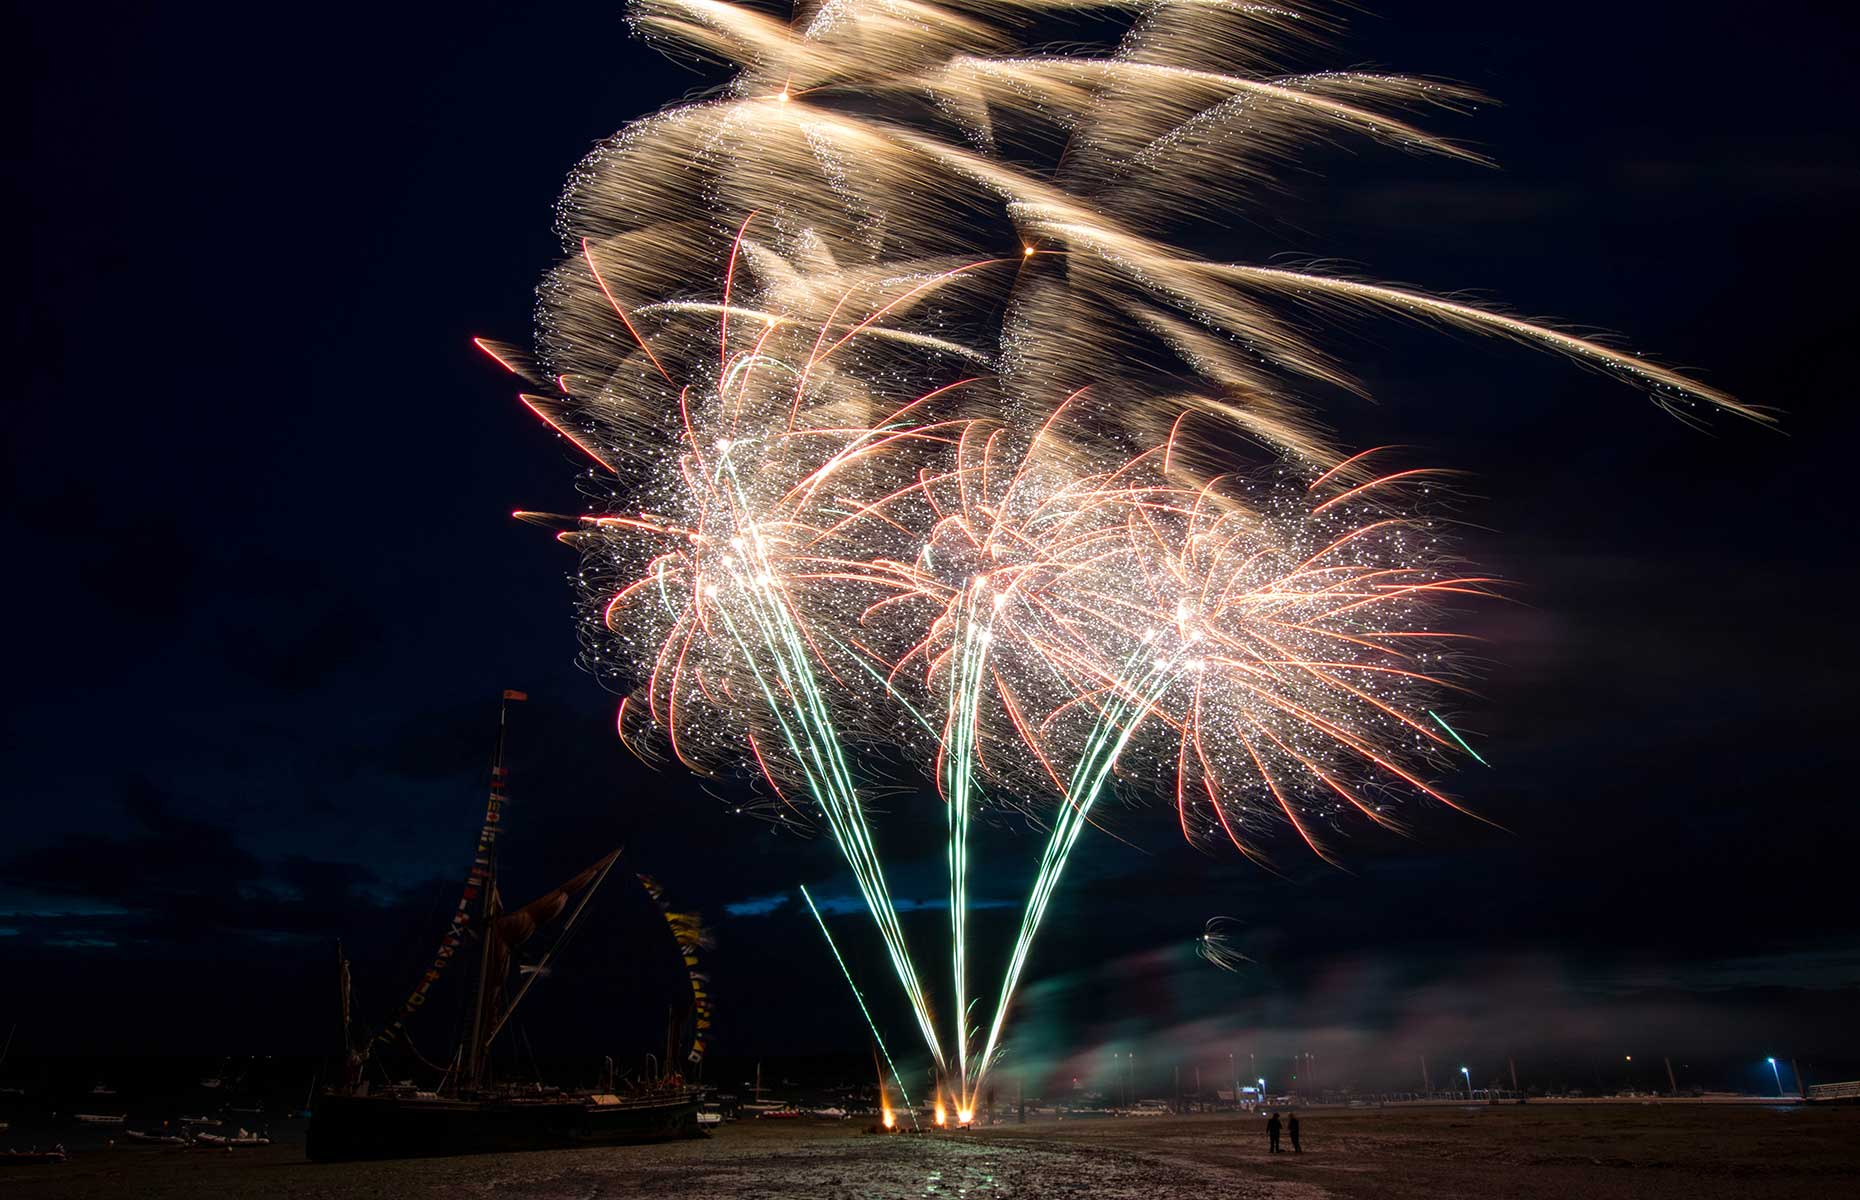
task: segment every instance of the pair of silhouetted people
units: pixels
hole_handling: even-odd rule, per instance
[[[1267,1123],[1267,1129],[1270,1152],[1276,1153],[1281,1151],[1280,1143],[1282,1126],[1278,1112],[1274,1110]],[[1283,1127],[1290,1139],[1292,1152],[1301,1152],[1300,1137],[1300,1125],[1296,1112],[1287,1113],[1287,1120]]]

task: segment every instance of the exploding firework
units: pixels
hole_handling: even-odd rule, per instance
[[[852,869],[934,1058],[943,1063],[926,996],[907,948],[844,742],[845,725],[863,715],[835,702],[832,688],[860,666],[849,643],[848,601],[888,582],[847,550],[865,523],[861,497],[889,494],[907,481],[917,442],[940,443],[938,429],[906,421],[929,397],[891,406],[866,373],[843,371],[833,359],[851,341],[885,341],[890,333],[869,321],[829,342],[830,329],[819,329],[805,355],[782,356],[786,318],[767,309],[732,310],[727,275],[723,301],[715,310],[716,362],[678,361],[698,382],[678,387],[676,407],[681,427],[660,473],[642,480],[645,507],[586,518],[560,536],[584,551],[582,580],[594,631],[587,658],[596,670],[635,686],[617,717],[621,739],[647,752],[656,733],[680,763],[705,774],[731,764],[747,751],[784,805],[796,789],[808,797]],[[733,311],[759,328],[748,348],[733,349],[728,320]],[[638,345],[666,385],[676,377],[643,339]],[[612,314],[632,331],[626,312],[616,301]],[[563,429],[579,446],[594,440]],[[560,422],[542,402],[530,406]],[[588,273],[602,278],[591,253]]]
[[[1231,917],[1213,917],[1206,922],[1202,934],[1195,939],[1194,946],[1196,955],[1208,963],[1225,971],[1234,972],[1250,960],[1233,946],[1240,923]]]
[[[1052,773],[1059,799],[979,1059],[983,1073],[992,1065],[1022,971],[1074,847],[1115,779],[1172,797],[1180,830],[1190,841],[1227,843],[1252,857],[1269,826],[1285,824],[1315,853],[1330,857],[1325,831],[1357,817],[1394,829],[1399,796],[1415,792],[1454,805],[1430,780],[1445,768],[1448,741],[1424,720],[1428,705],[1453,684],[1452,639],[1435,620],[1447,599],[1488,594],[1491,580],[1455,570],[1442,548],[1438,523],[1397,494],[1416,475],[1400,471],[1345,486],[1334,472],[1309,483],[1211,481],[1191,488],[1171,481],[1167,446],[1121,467],[1055,539],[1048,566],[1076,542],[1075,559],[1034,591],[1036,613],[1017,613],[1025,643],[1050,649],[1042,662],[1013,672],[1023,694],[1045,684],[1044,704],[1019,701],[1003,679],[987,709],[1024,739],[1024,754]]]
[[[1267,830],[1282,825],[1321,857],[1348,820],[1395,828],[1404,795],[1453,803],[1436,782],[1465,742],[1435,711],[1456,677],[1442,605],[1492,586],[1452,564],[1425,473],[1334,450],[1299,403],[1303,383],[1352,384],[1300,321],[1353,311],[1419,320],[1547,348],[1638,385],[1666,407],[1759,415],[1721,392],[1591,339],[1423,292],[1324,273],[1209,260],[1176,241],[1187,217],[1257,200],[1304,144],[1345,135],[1469,161],[1476,156],[1413,125],[1410,110],[1472,106],[1471,92],[1419,78],[1360,72],[1275,73],[1273,63],[1332,27],[1302,6],[1166,0],[1081,6],[1072,0],[827,0],[783,18],[719,0],[636,0],[630,17],[648,39],[736,69],[718,93],[631,124],[578,168],[559,210],[569,254],[542,286],[538,366],[507,346],[480,344],[535,387],[524,401],[588,457],[595,512],[555,521],[581,554],[587,664],[626,693],[618,725],[629,746],[713,774],[749,765],[766,781],[774,819],[823,825],[846,858],[945,1087],[938,1092],[964,1121],[1000,1046],[1020,975],[1075,844],[1114,781],[1170,797],[1183,836],[1257,855]],[[862,790],[879,746],[916,748],[947,812],[953,1030],[945,1041],[899,922]],[[968,886],[973,815],[985,805],[1020,807],[1048,830],[990,1018],[973,1028]],[[1087,9],[1125,16],[1115,45],[1077,55],[1029,49],[1029,31]]]
[[[1176,439],[1097,472],[1064,429],[1070,401],[1027,436],[989,420],[968,420],[944,446],[946,465],[872,502],[859,517],[886,545],[858,574],[892,585],[859,615],[858,645],[883,667],[863,673],[914,716],[948,811],[952,973],[957,999],[951,1090],[969,1103],[993,1059],[1019,977],[1070,853],[1115,776],[1171,793],[1185,837],[1228,842],[1250,855],[1268,824],[1284,821],[1321,856],[1323,828],[1355,814],[1392,828],[1395,796],[1407,788],[1450,802],[1424,779],[1449,743],[1424,718],[1450,676],[1449,635],[1430,624],[1442,597],[1483,594],[1491,581],[1449,570],[1437,522],[1401,491],[1426,488],[1429,473],[1401,470],[1362,481],[1343,467],[1311,480],[1199,480],[1177,463]],[[1049,837],[983,1045],[977,1054],[966,1017],[968,826],[973,807],[1044,794],[1053,797]]]
[[[855,321],[859,286],[961,263],[963,279],[943,281],[886,314],[891,328],[987,363],[1021,417],[1082,386],[1093,388],[1094,441],[1152,445],[1184,410],[1204,412],[1287,455],[1321,459],[1328,453],[1298,404],[1298,380],[1349,385],[1349,376],[1295,320],[1347,310],[1408,318],[1512,339],[1564,354],[1645,388],[1664,404],[1745,409],[1727,395],[1593,340],[1423,292],[1316,272],[1208,260],[1175,243],[1187,217],[1255,207],[1272,195],[1275,168],[1315,142],[1352,138],[1468,161],[1477,156],[1414,125],[1413,110],[1467,108],[1477,97],[1438,81],[1361,71],[1275,72],[1275,61],[1325,38],[1335,26],[1302,6],[1147,0],[1080,6],[1075,0],[927,3],[916,0],[834,0],[797,7],[791,19],[719,0],[636,0],[629,12],[636,29],[668,51],[728,64],[736,73],[718,93],[632,124],[582,163],[563,199],[560,224],[576,254],[544,289],[543,350],[556,369],[596,387],[641,353],[614,332],[613,299],[627,304],[655,349],[691,341],[692,321],[717,307],[693,282],[715,278],[717,233],[753,210],[766,218],[745,247],[758,287],[781,292],[783,309],[807,330]],[[1030,31],[1083,11],[1130,14],[1116,43],[1073,55],[1038,51],[1023,43]],[[624,420],[659,430],[664,406],[648,393]],[[603,284],[578,259],[584,249],[608,270]]]

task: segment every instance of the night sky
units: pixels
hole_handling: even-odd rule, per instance
[[[471,853],[500,688],[529,691],[514,717],[506,895],[546,888],[615,845],[716,926],[717,1049],[727,1053],[865,1052],[857,1015],[792,887],[845,898],[850,884],[832,849],[732,815],[733,787],[639,766],[614,743],[611,698],[577,667],[567,552],[510,510],[578,511],[573,451],[525,412],[471,336],[527,341],[534,283],[556,255],[551,205],[575,160],[619,125],[718,79],[676,67],[626,35],[619,4],[28,6],[9,40],[28,92],[10,158],[18,213],[2,530],[9,592],[6,828],[0,842],[0,1016],[31,1052],[303,1053],[334,1043],[334,938],[352,946],[362,1016],[384,1021],[437,939]],[[1860,186],[1851,16],[1763,21],[1757,5],[1623,3],[1565,16],[1535,6],[1382,0],[1352,20],[1332,65],[1370,64],[1464,80],[1503,103],[1430,123],[1500,161],[1497,171],[1352,145],[1314,155],[1275,201],[1223,235],[1235,257],[1321,256],[1400,282],[1477,294],[1600,329],[1783,416],[1779,432],[1731,419],[1689,429],[1616,382],[1519,349],[1365,321],[1336,335],[1377,401],[1314,395],[1342,439],[1465,470],[1466,555],[1514,583],[1511,601],[1472,612],[1488,663],[1464,724],[1494,769],[1466,766],[1454,794],[1505,829],[1418,808],[1413,842],[1353,830],[1338,871],[1276,845],[1281,875],[1179,845],[1167,811],[1133,806],[1072,867],[1028,976],[1025,1049],[1053,1060],[1115,1045],[1316,1053],[1349,1078],[1400,1080],[1416,1052],[1588,1079],[1624,1054],[1686,1056],[1714,1081],[1754,1086],[1762,1055],[1798,1056],[1812,1075],[1860,1063],[1854,692],[1853,370]],[[565,1054],[631,1051],[671,983],[643,896],[619,881],[535,1005],[537,1045]],[[940,815],[922,795],[890,800],[895,890],[925,905],[941,896]],[[1038,842],[1009,823],[983,834],[983,937],[1000,935]],[[1191,957],[1188,943],[1215,914],[1240,919],[1250,969],[1224,976]],[[874,953],[861,918],[836,921],[855,957]],[[928,941],[948,918],[932,906],[912,916]]]

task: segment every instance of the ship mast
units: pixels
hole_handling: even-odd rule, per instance
[[[496,913],[496,877],[497,859],[495,830],[493,834],[481,887],[478,923],[481,951],[477,988],[463,1081],[466,1087],[476,1091],[481,1081],[484,1053],[489,1039],[485,1036],[487,1010],[494,987],[492,972],[494,928],[492,923]],[[501,797],[505,780],[504,755],[508,706],[512,699],[526,698],[523,694],[505,690],[500,704],[498,730],[491,771],[493,795]]]

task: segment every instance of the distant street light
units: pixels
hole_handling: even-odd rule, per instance
[[[1776,1058],[1772,1056],[1767,1058],[1767,1062],[1771,1066],[1776,1083],[1779,1099],[1784,1095],[1783,1090],[1780,1080],[1780,1074]]]
[[[1467,1093],[1469,1103],[1472,1099],[1472,1091],[1470,1083],[1470,1076],[1469,1069],[1463,1066],[1459,1069],[1465,1080]]]

